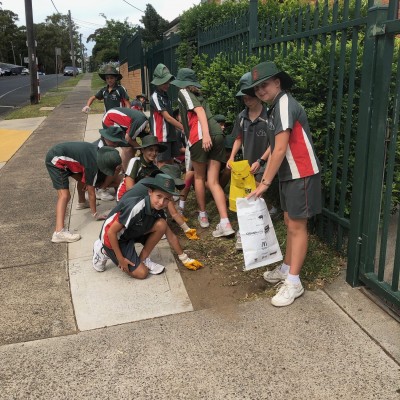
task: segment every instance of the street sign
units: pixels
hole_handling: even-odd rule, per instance
[[[24,57],[24,63],[29,64],[29,57]]]
[[[61,56],[61,48],[57,48],[56,46],[55,51],[55,55],[57,56]]]

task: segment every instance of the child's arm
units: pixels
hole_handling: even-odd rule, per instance
[[[124,107],[131,108],[131,106],[129,100],[130,99],[123,98],[123,101]]]
[[[262,156],[251,165],[250,173],[254,174],[258,172],[260,168],[264,165],[264,163],[262,164],[260,163],[260,159],[266,162],[267,161],[271,151],[270,148],[270,146],[268,146],[267,150],[264,152]]]
[[[96,198],[95,187],[90,185],[86,185],[87,193],[88,191],[89,200],[89,204],[93,218],[96,220],[105,220],[107,216],[106,214],[98,214],[97,211],[97,202]]]
[[[129,176],[126,176],[125,180],[126,190],[127,191],[131,189],[133,188],[131,187],[133,187],[135,183],[134,179]]]
[[[90,107],[93,102],[96,98],[96,96],[94,95],[90,97],[87,102],[86,106],[83,107],[82,112],[88,113],[90,111]]]
[[[118,261],[118,267],[122,269],[125,272],[129,273],[129,265],[135,266],[132,262],[124,257],[121,251],[119,244],[117,235],[124,227],[124,225],[117,221],[114,221],[111,225],[107,233],[110,243]]]
[[[202,144],[202,146],[205,151],[209,151],[210,150],[212,146],[212,142],[211,137],[209,133],[208,121],[207,118],[204,108],[199,106],[200,107],[195,107],[193,110],[196,114],[200,123],[203,135]]]
[[[166,121],[175,127],[180,130],[182,130],[184,129],[182,124],[177,120],[171,116],[168,112],[164,110],[165,111],[161,111],[161,114]]]
[[[227,163],[227,166],[230,170],[231,168],[230,163],[233,162],[236,155],[242,145],[242,140],[241,136],[238,136],[234,141],[232,149],[231,154]]]

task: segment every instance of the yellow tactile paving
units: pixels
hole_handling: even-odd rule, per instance
[[[4,162],[8,161],[23,144],[26,141],[33,131],[31,130],[21,130],[1,129],[0,127],[0,162]]]

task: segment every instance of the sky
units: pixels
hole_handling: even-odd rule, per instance
[[[125,0],[37,0],[32,0],[33,22],[38,23],[44,22],[47,16],[59,12],[63,14],[68,14],[69,9],[71,12],[71,16],[75,23],[79,26],[78,30],[82,35],[82,41],[88,50],[88,55],[90,55],[95,42],[86,43],[87,37],[97,29],[105,25],[105,19],[99,14],[104,14],[107,18],[122,21],[126,19],[134,25],[141,23],[139,21],[142,16],[147,4],[151,4],[159,14],[166,20],[171,21],[177,17],[184,11],[201,2],[199,0]],[[16,25],[26,25],[25,12],[25,4],[24,0],[0,0],[2,9],[7,10],[11,10],[19,16],[19,20]]]

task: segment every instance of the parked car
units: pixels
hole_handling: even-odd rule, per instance
[[[29,69],[27,68],[23,68],[21,72],[21,75],[29,75]]]
[[[5,74],[3,69],[1,67],[0,69],[0,76],[3,76]]]
[[[4,73],[5,76],[9,76],[13,74],[12,73],[11,69],[7,68],[5,68],[3,69]]]
[[[74,67],[70,66],[66,66],[64,69],[64,76],[73,76],[74,74]],[[75,75],[79,74],[79,72],[78,68],[75,67]]]

